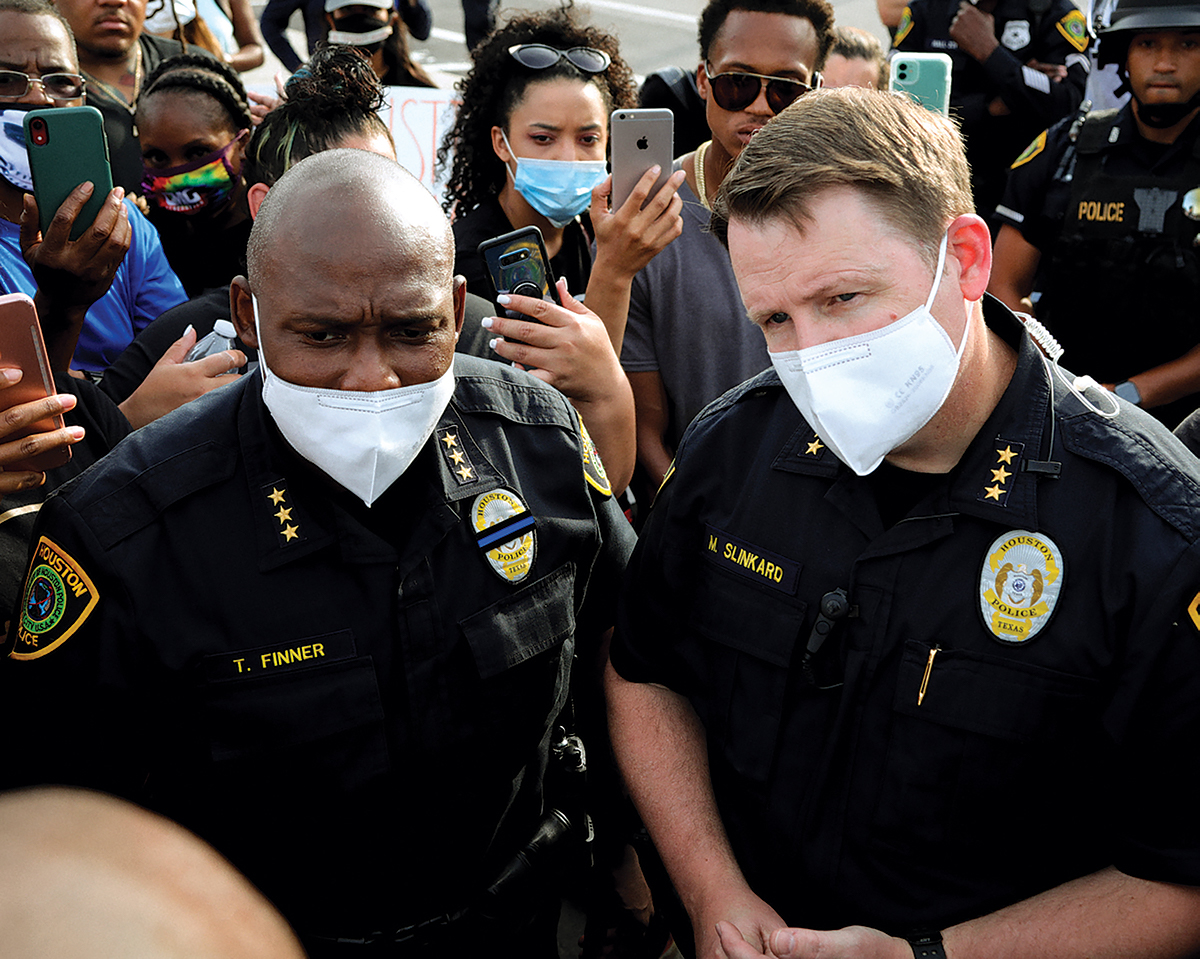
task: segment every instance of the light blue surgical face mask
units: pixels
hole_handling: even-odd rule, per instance
[[[608,175],[606,161],[572,161],[550,160],[517,157],[508,142],[506,135],[501,130],[504,143],[518,166],[515,174],[508,168],[516,189],[538,213],[544,216],[556,227],[561,228],[589,207],[592,189]]]

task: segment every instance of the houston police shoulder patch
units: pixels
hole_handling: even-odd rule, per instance
[[[476,496],[471,509],[471,520],[477,543],[492,570],[502,579],[511,583],[517,583],[529,576],[535,557],[535,519],[517,495],[507,489],[495,489]]]
[[[586,480],[596,490],[606,496],[612,496],[612,488],[597,449],[587,430],[581,415],[577,413],[581,432],[583,467]]]
[[[42,535],[33,554],[27,574],[14,645],[9,657],[18,660],[33,660],[45,655],[61,645],[83,624],[97,604],[99,596],[92,582],[77,561],[51,540]]]
[[[911,9],[906,5],[898,23],[895,35],[893,39],[893,47],[897,47],[907,36],[912,30],[914,23]]]
[[[1028,145],[1025,149],[1012,163],[1010,169],[1014,169],[1028,162],[1041,153],[1045,148],[1047,140],[1047,131],[1043,131],[1033,142]]]
[[[1087,48],[1089,41],[1087,29],[1087,21],[1083,13],[1077,9],[1072,9],[1055,24],[1060,33],[1080,54]]]
[[[1059,599],[1064,571],[1064,558],[1061,550],[1047,535],[1024,530],[1011,530],[998,537],[989,548],[982,565],[979,590],[981,614],[986,628],[995,639],[1007,645],[1022,644],[1032,639],[1049,623]]]

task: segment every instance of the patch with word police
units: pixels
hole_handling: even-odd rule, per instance
[[[1089,41],[1086,18],[1082,12],[1077,9],[1073,9],[1056,23],[1056,27],[1062,36],[1080,53],[1084,52],[1088,45]]]
[[[904,40],[912,29],[914,24],[913,17],[910,9],[907,5],[903,11],[897,26],[896,32],[893,39],[893,46],[896,47]]]
[[[355,658],[356,648],[352,634],[346,630],[286,643],[246,650],[206,655],[201,662],[205,678],[212,682],[255,677],[300,669]]]
[[[1003,643],[1014,645],[1028,642],[1049,623],[1059,599],[1064,571],[1064,559],[1061,549],[1046,535],[1023,530],[1011,530],[996,539],[989,547],[982,566],[980,580],[980,609],[986,627],[992,636]]]
[[[272,514],[278,523],[277,533],[279,546],[284,546],[305,541],[298,518],[294,516],[295,508],[289,499],[285,484],[282,480],[262,486],[262,492],[269,502]]]
[[[483,552],[490,567],[502,579],[511,583],[517,583],[525,579],[531,571],[535,555],[535,519],[517,495],[507,489],[494,489],[475,497],[471,510],[471,520],[478,545]]]
[[[1003,29],[1000,41],[1005,48],[1015,51],[1031,45],[1031,35],[1030,24],[1028,20],[1014,20],[1006,23]]]
[[[1044,150],[1047,140],[1047,131],[1043,131],[1012,163],[1010,169],[1014,169],[1028,162],[1038,155]]]
[[[612,488],[597,449],[584,424],[582,416],[577,412],[581,432],[583,465],[585,477],[588,483],[599,492],[607,496],[612,496]]]
[[[449,470],[455,477],[460,486],[476,481],[477,477],[475,468],[466,452],[460,445],[457,427],[441,429],[438,433],[438,447],[441,451]]]
[[[981,502],[1005,506],[1013,485],[1013,479],[1019,468],[1021,455],[1024,447],[1023,443],[1006,441],[997,437],[994,448],[996,461],[987,469],[982,487],[975,498]]]
[[[704,556],[706,560],[721,568],[729,570],[760,584],[791,595],[796,593],[800,568],[799,563],[755,546],[718,528],[706,524]]]
[[[18,660],[33,660],[45,655],[64,643],[86,620],[97,604],[99,596],[92,582],[77,561],[49,538],[42,535],[33,554],[26,580],[14,645],[9,657]]]

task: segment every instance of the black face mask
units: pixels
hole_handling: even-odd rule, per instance
[[[347,43],[369,55],[379,51],[387,37],[391,35],[393,28],[390,21],[381,21],[376,17],[367,13],[354,13],[335,20],[329,38],[330,42]]]

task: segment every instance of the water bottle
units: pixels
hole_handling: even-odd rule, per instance
[[[185,356],[185,362],[190,362],[202,359],[210,355],[235,348],[236,330],[232,323],[226,319],[219,319],[215,321],[213,331],[198,341]],[[229,372],[236,372],[238,367],[231,367]]]

